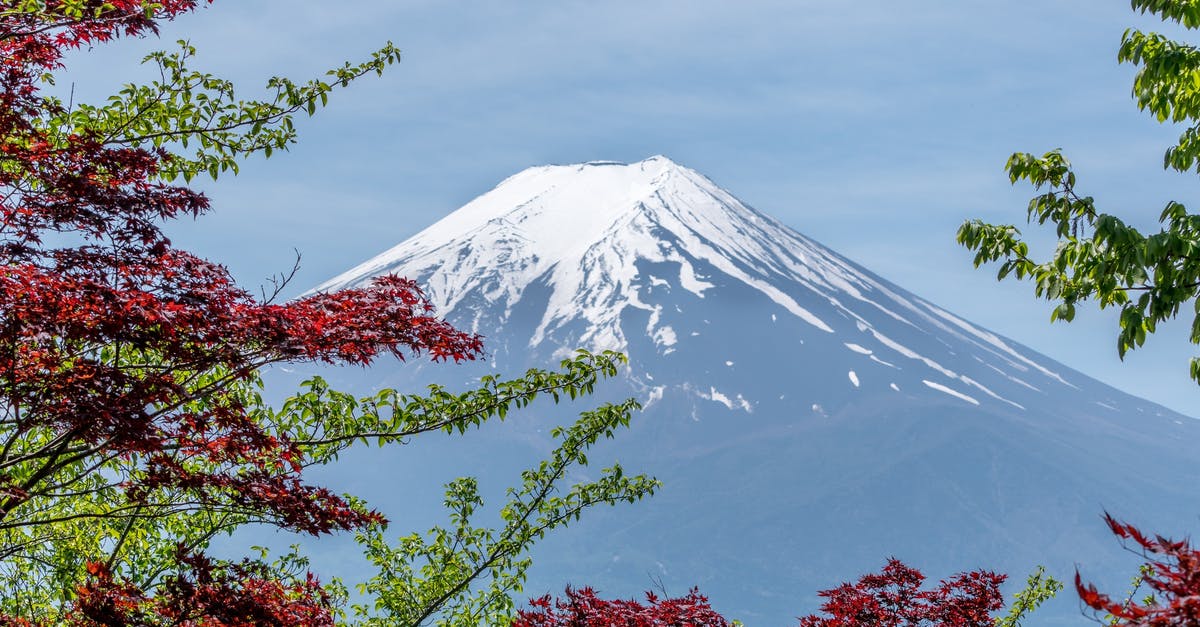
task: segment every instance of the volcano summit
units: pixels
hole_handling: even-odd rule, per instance
[[[530,168],[513,176],[415,236],[318,287],[320,291],[358,285],[379,274],[394,273],[416,279],[448,321],[485,335],[493,369],[512,374],[581,348],[622,350],[630,356],[630,367],[610,396],[636,395],[647,405],[634,428],[595,458],[619,457],[627,469],[652,472],[665,482],[661,495],[626,510],[601,513],[549,540],[536,553],[529,594],[560,590],[567,582],[596,585],[605,595],[634,595],[660,581],[673,594],[698,584],[724,614],[758,625],[783,625],[816,607],[815,592],[855,578],[894,555],[938,578],[979,566],[1009,573],[1017,583],[1039,563],[1066,581],[1077,564],[1085,577],[1118,587],[1135,573],[1137,560],[1125,554],[1100,521],[1102,511],[1167,535],[1184,535],[1196,522],[1200,422],[1100,383],[1031,350],[972,324],[900,288],[745,204],[700,174],[661,156],[630,164],[603,162]],[[484,474],[519,447],[496,447],[499,440],[536,443],[541,423],[518,421],[481,434],[487,462],[473,458],[409,460]],[[442,370],[407,368],[384,375],[389,385],[414,387]],[[1070,591],[1033,621],[1080,620]]]

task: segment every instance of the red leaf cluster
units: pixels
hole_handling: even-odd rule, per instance
[[[197,0],[159,0],[152,2],[141,0],[45,0],[38,12],[9,11],[20,2],[4,1],[4,28],[0,32],[0,40],[14,42],[14,49],[20,51],[32,48],[47,50],[52,63],[58,61],[60,50],[105,41],[122,35],[131,36],[157,32],[157,21],[167,20],[195,8]]]
[[[926,577],[893,557],[879,574],[867,574],[854,584],[847,583],[818,594],[826,599],[820,609],[826,616],[810,615],[799,619],[799,627],[994,627],[992,613],[1004,606],[999,589],[1006,576],[987,571],[961,573],[927,590],[920,589]],[[707,598],[694,589],[684,598],[662,599],[648,592],[646,605],[633,600],[605,600],[598,598],[591,588],[567,588],[565,598],[554,600],[548,595],[530,601],[531,609],[520,611],[512,627],[677,627],[726,627],[732,624],[711,608]]]
[[[311,574],[303,582],[287,583],[275,579],[268,568],[252,561],[219,565],[205,557],[193,554],[180,554],[181,573],[166,580],[156,595],[150,597],[136,587],[118,580],[104,564],[89,563],[90,580],[79,588],[76,600],[68,611],[68,624],[77,627],[128,627],[156,625],[182,625],[190,627],[332,627],[334,623],[329,595]]]
[[[4,1],[0,17],[0,259],[0,391],[5,401],[0,421],[26,433],[54,433],[51,445],[22,459],[46,462],[18,482],[0,472],[0,520],[38,494],[38,488],[67,464],[91,457],[139,459],[143,471],[125,482],[130,498],[145,501],[162,490],[185,494],[201,506],[220,502],[261,513],[292,529],[312,533],[356,527],[379,516],[354,511],[338,496],[300,481],[300,452],[286,439],[266,434],[235,398],[222,397],[222,390],[266,364],[291,360],[366,365],[379,356],[426,353],[436,360],[470,360],[481,353],[480,338],[457,331],[437,317],[413,281],[384,276],[369,287],[316,295],[283,304],[261,302],[236,285],[224,267],[175,248],[161,230],[163,220],[206,212],[210,203],[201,193],[154,178],[168,153],[127,146],[95,129],[60,129],[51,123],[60,105],[38,93],[41,73],[58,69],[66,49],[155,31],[157,22],[196,8],[196,0],[87,0],[72,2],[50,0],[37,12]],[[224,372],[215,382],[203,377]]]
[[[920,590],[925,578],[922,573],[892,557],[880,573],[866,575],[854,584],[846,583],[818,594],[826,599],[820,608],[827,616],[810,615],[800,619],[799,627],[992,627],[994,622],[991,613],[1003,607],[1003,598],[998,589],[1006,576],[988,571],[975,571],[959,574],[929,590]]]
[[[693,588],[684,598],[662,599],[650,592],[646,592],[646,603],[630,600],[606,600],[598,598],[591,587],[575,589],[568,586],[565,598],[552,601],[550,595],[530,600],[531,609],[519,611],[512,627],[671,627],[678,626],[701,627],[728,627],[731,623],[712,609],[707,598]]]
[[[1155,597],[1150,602],[1118,601],[1101,592],[1092,584],[1084,584],[1078,571],[1075,578],[1076,589],[1084,605],[1098,612],[1108,613],[1111,617],[1111,624],[1118,627],[1192,627],[1200,625],[1200,551],[1191,547],[1189,542],[1171,540],[1161,536],[1148,536],[1132,525],[1119,522],[1106,513],[1105,520],[1110,529],[1120,538],[1133,544],[1132,548],[1148,558],[1149,571],[1142,580]]]
[[[202,508],[221,508],[312,535],[358,527],[381,519],[327,490],[303,482],[303,451],[284,434],[267,432],[235,390],[265,364],[296,361],[366,364],[383,355],[427,354],[435,360],[472,360],[483,352],[479,337],[458,331],[434,315],[427,300],[412,281],[384,276],[368,287],[315,295],[282,304],[261,300],[237,286],[225,267],[174,247],[163,231],[163,221],[206,213],[210,203],[201,193],[157,178],[170,153],[135,146],[101,124],[84,128],[67,118],[60,102],[41,93],[44,77],[60,69],[68,49],[157,32],[157,24],[197,7],[201,0],[0,0],[0,293],[0,526],[38,525],[36,500],[61,498],[88,476],[119,486],[129,502],[113,504],[112,516],[160,516]],[[254,565],[217,566],[197,554],[180,556],[189,571],[156,590],[154,597],[113,577],[105,565],[92,564],[90,581],[79,588],[74,610],[80,624],[124,625],[162,623],[201,626],[330,624],[328,600],[315,580],[299,586],[281,583]],[[9,617],[0,624],[21,625],[21,619]]]

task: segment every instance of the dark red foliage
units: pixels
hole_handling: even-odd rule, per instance
[[[412,281],[386,276],[367,288],[316,295],[284,304],[262,303],[235,284],[224,267],[172,247],[159,226],[163,220],[206,212],[209,201],[199,192],[157,181],[155,174],[168,154],[123,145],[92,130],[64,132],[47,123],[58,106],[38,93],[40,73],[58,68],[65,49],[153,31],[157,21],[194,9],[195,0],[82,2],[82,15],[64,13],[67,3],[50,1],[37,13],[18,11],[14,1],[3,2],[0,25],[0,259],[0,376],[7,407],[0,419],[24,432],[52,430],[55,445],[38,452],[47,464],[19,482],[0,473],[0,521],[37,493],[38,486],[61,468],[55,464],[80,461],[66,452],[142,458],[144,471],[125,485],[130,497],[143,500],[165,488],[185,492],[202,505],[220,499],[271,516],[284,525],[310,534],[355,527],[378,517],[352,510],[339,496],[301,483],[299,451],[288,442],[264,433],[235,399],[221,397],[221,389],[271,362],[314,361],[366,364],[381,354],[427,353],[435,359],[469,360],[481,353],[480,341],[433,316],[428,303]],[[219,382],[201,386],[198,376],[215,372],[228,373]],[[200,410],[189,404],[196,398],[210,399]],[[76,243],[72,246],[48,247],[47,241]]]
[[[332,627],[334,623],[329,596],[311,574],[302,582],[286,583],[273,579],[269,570],[254,562],[218,565],[203,556],[183,554],[179,556],[181,573],[168,579],[156,595],[150,598],[134,586],[117,581],[107,567],[98,563],[89,564],[90,581],[79,587],[77,598],[70,610],[71,624],[77,627],[128,627],[152,625],[185,625],[189,627]]]
[[[519,611],[512,627],[728,627],[731,623],[711,608],[707,598],[694,589],[682,598],[662,599],[647,591],[645,604],[634,600],[606,600],[598,598],[590,587],[576,589],[566,587],[566,598],[554,600],[548,595],[529,601],[532,609]]]
[[[1159,536],[1149,537],[1132,525],[1119,522],[1106,513],[1105,520],[1112,531],[1124,541],[1132,542],[1134,548],[1148,559],[1149,573],[1144,576],[1143,583],[1155,597],[1150,603],[1143,603],[1133,599],[1118,601],[1098,591],[1094,585],[1084,584],[1078,571],[1075,578],[1076,589],[1084,605],[1098,612],[1111,615],[1114,625],[1122,627],[1194,627],[1200,624],[1200,550],[1193,549],[1188,541],[1175,541]]]
[[[13,42],[13,50],[21,52],[23,57],[46,58],[47,65],[57,62],[62,48],[105,41],[121,35],[131,36],[157,31],[156,22],[174,17],[181,13],[194,9],[197,4],[196,0],[162,0],[152,3],[141,0],[86,0],[71,2],[60,0],[44,0],[41,11],[34,13],[21,13],[8,11],[21,3],[8,0],[3,3],[5,15],[0,40]],[[73,6],[83,17],[72,18],[65,9]],[[152,4],[158,8],[152,13],[148,13],[147,8]],[[29,50],[43,51],[41,55],[32,55]]]
[[[893,557],[879,574],[867,574],[854,584],[849,583],[818,593],[827,600],[821,607],[826,616],[811,615],[799,619],[799,627],[993,627],[994,619],[990,614],[1004,607],[999,588],[1006,576],[988,571],[961,573],[928,590],[920,590],[926,577]],[[694,589],[684,598],[663,599],[646,592],[647,604],[631,600],[606,600],[598,598],[590,587],[575,589],[567,587],[565,598],[553,599],[548,595],[530,601],[531,609],[520,611],[512,627],[726,627],[732,624],[711,608],[707,598]]]
[[[47,0],[33,12],[26,1],[0,0],[0,293],[0,491],[0,525],[37,523],[24,518],[23,504],[65,492],[84,474],[123,459],[125,471],[116,476],[128,503],[114,503],[114,517],[135,508],[151,517],[165,514],[141,509],[178,503],[187,508],[219,506],[299,531],[315,534],[354,528],[381,518],[328,491],[302,481],[303,452],[284,435],[267,433],[230,389],[266,364],[294,361],[367,364],[381,355],[427,354],[436,360],[470,360],[482,353],[480,338],[458,331],[432,314],[430,305],[412,281],[388,276],[365,288],[315,295],[282,304],[261,301],[235,284],[225,267],[175,248],[162,231],[162,221],[205,213],[210,203],[201,193],[156,178],[169,152],[134,146],[104,128],[80,128],[60,122],[61,104],[41,94],[42,76],[60,69],[65,51],[121,37],[155,33],[157,24],[197,7],[198,0]],[[315,581],[303,589],[289,588],[240,566],[216,568],[198,556],[190,556],[193,578],[178,578],[153,599],[113,579],[103,566],[93,566],[93,580],[81,588],[77,611],[95,624],[134,624],[135,612],[198,611],[207,617],[187,625],[322,625],[329,613],[304,614],[307,600],[316,609],[325,602]],[[264,619],[252,623],[217,606]],[[294,617],[279,609],[301,598]],[[10,617],[0,624],[22,624]]]
[[[998,589],[1006,576],[988,571],[975,571],[959,574],[929,590],[920,590],[925,576],[892,557],[880,573],[864,575],[856,584],[849,583],[818,593],[826,599],[820,608],[827,616],[810,615],[800,619],[799,627],[992,627],[994,621],[990,614],[1003,606],[1003,598]]]

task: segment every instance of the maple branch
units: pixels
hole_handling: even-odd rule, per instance
[[[64,18],[60,21],[49,23],[39,27],[22,30],[14,30],[0,31],[0,41],[34,36],[58,29],[65,29],[93,22],[108,22],[113,23],[129,19],[129,14],[118,14],[110,16],[90,16],[86,18],[72,19]],[[0,11],[0,22],[7,22],[10,18],[29,17],[30,13],[23,11]]]
[[[226,504],[218,504],[202,501],[163,502],[159,503],[136,503],[111,509],[103,512],[88,512],[69,514],[53,517],[15,522],[0,522],[0,530],[45,525],[76,520],[95,519],[117,519],[134,518],[140,520],[155,520],[182,513],[208,511],[219,511],[247,516],[251,522],[271,522],[272,519],[258,516],[259,512],[253,509]],[[148,513],[139,513],[144,509],[153,510]],[[135,513],[125,513],[131,511]]]
[[[262,304],[271,304],[292,281],[300,268],[301,260],[301,254],[299,249],[293,248],[295,258],[291,270],[286,273],[280,273],[267,279],[272,284],[272,291],[270,295],[267,295],[265,286],[260,286],[261,300]]]

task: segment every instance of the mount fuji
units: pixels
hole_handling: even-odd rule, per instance
[[[383,273],[415,278],[448,321],[485,335],[489,369],[509,374],[547,365],[579,348],[627,352],[630,367],[603,390],[604,401],[636,395],[646,407],[631,429],[591,456],[599,463],[618,457],[627,470],[652,473],[665,482],[661,494],[633,506],[595,513],[538,546],[527,592],[533,597],[570,583],[595,585],[606,596],[632,596],[659,586],[676,595],[697,584],[720,612],[753,625],[785,625],[820,603],[814,593],[875,570],[892,554],[936,578],[979,567],[1008,572],[1016,585],[1039,563],[1066,582],[1076,570],[1116,592],[1136,573],[1137,559],[1124,551],[1100,521],[1103,510],[1153,531],[1181,537],[1194,527],[1200,510],[1199,421],[1114,389],[926,302],[742,202],[702,175],[659,155],[634,164],[603,162],[529,168],[404,242],[316,288],[320,291],[360,285]],[[545,420],[529,418],[487,429],[467,445],[405,451],[404,460],[376,457],[346,463],[393,477],[369,500],[386,510],[409,476],[477,473],[503,484],[503,469],[523,467],[544,442]],[[416,387],[426,382],[461,382],[471,368],[413,365],[346,374],[358,386]],[[1033,624],[1082,621],[1070,590],[1032,618]]]

